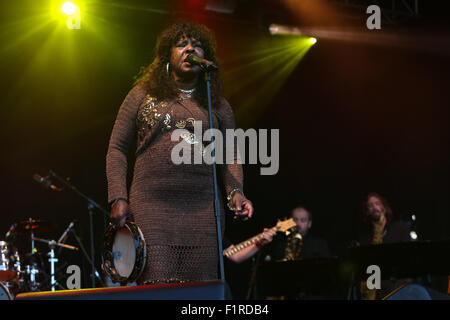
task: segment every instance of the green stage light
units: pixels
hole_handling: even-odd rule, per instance
[[[315,45],[313,44],[317,43],[317,39],[314,37],[310,37],[309,40],[309,42],[311,45]]]
[[[289,77],[307,53],[313,46],[310,42],[310,36],[302,35],[293,33],[281,32],[272,28],[271,35],[264,34],[254,37],[243,57],[241,63],[237,64],[235,68],[230,68],[224,75],[224,81],[233,84],[227,87],[227,95],[240,101],[240,108],[236,110],[235,117],[239,119],[241,127],[253,127],[255,119],[264,113],[265,109],[281,90]],[[258,90],[258,94],[248,94],[249,90],[254,90]]]

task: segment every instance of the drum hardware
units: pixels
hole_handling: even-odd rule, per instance
[[[69,225],[65,230],[61,236],[57,241],[59,243],[65,243],[66,239],[67,241],[69,231],[74,227],[75,223],[75,221],[71,221]],[[63,247],[60,247],[58,253],[59,254],[60,254]]]
[[[56,224],[50,223],[44,220],[28,218],[30,219],[18,222],[17,222],[12,225],[8,233],[12,233],[20,235],[39,234],[48,233],[46,232],[52,231],[58,227]]]
[[[106,230],[104,240],[104,245],[102,269],[109,276],[113,282],[118,282],[122,285],[134,282],[140,277],[144,270],[147,259],[146,245],[144,237],[138,226],[132,222],[126,222],[123,228],[119,228],[110,223]]]
[[[75,221],[70,222],[69,226],[65,229],[58,241],[39,238],[34,235],[39,234],[43,234],[56,228],[56,225],[45,221],[30,218],[26,220],[14,223],[10,228],[6,235],[7,241],[0,241],[1,254],[0,259],[0,281],[4,281],[3,286],[0,290],[0,295],[7,296],[8,294],[12,296],[20,292],[35,291],[42,291],[48,284],[53,292],[57,286],[64,290],[57,282],[56,276],[59,271],[54,269],[58,261],[56,247],[74,250],[78,250],[78,247],[64,244],[67,239],[70,231],[74,235],[87,260],[92,264],[88,254],[86,252],[80,239],[74,229]],[[17,235],[26,235],[31,243],[31,251],[21,256],[12,244],[17,241]],[[45,254],[37,251],[34,241],[45,242],[49,247],[49,251]],[[47,255],[51,274],[44,271],[44,262]],[[95,271],[95,276],[102,282],[99,272]]]
[[[0,241],[0,285],[1,283],[0,292],[0,300],[9,300],[13,298],[14,294],[19,291],[23,282],[23,273],[20,256],[17,249],[12,245],[10,241]]]
[[[0,280],[5,281],[4,286],[8,289],[10,294],[14,295],[18,292],[35,291],[42,291],[44,282],[50,282],[50,286],[54,291],[56,283],[55,276],[55,264],[58,260],[54,250],[56,246],[74,250],[79,248],[51,240],[47,240],[35,237],[35,234],[42,234],[54,229],[57,225],[43,221],[30,218],[24,221],[17,222],[12,225],[7,233],[8,242],[0,241],[2,256],[0,267]],[[30,236],[31,247],[31,251],[21,256],[10,243],[17,240],[16,235],[25,235]],[[45,242],[49,245],[50,249],[48,253],[51,271],[50,275],[45,272],[43,261],[45,260],[42,253],[36,251],[35,241]],[[73,221],[64,232],[60,239],[66,240],[67,234],[73,226]]]
[[[46,273],[44,270],[44,266],[45,254],[40,252],[35,249],[35,253],[27,253],[23,255],[22,260],[22,271],[19,280],[20,287],[22,291],[41,291],[42,285],[45,281]]]
[[[37,264],[33,264],[31,265],[27,265],[26,268],[26,274],[29,275],[30,279],[29,290],[32,291],[39,291],[39,289],[41,285],[41,283],[37,282],[37,276],[40,272],[40,269],[39,269]]]
[[[92,263],[88,253],[87,253],[81,240],[77,234],[74,227],[77,220],[72,220],[69,225],[58,240],[57,242],[60,243],[64,243],[67,239],[69,236],[69,232],[73,234],[75,238],[78,243],[79,247],[80,248],[89,264],[90,265],[92,265]],[[98,271],[95,268],[95,275],[102,285],[104,287],[103,281]],[[58,253],[59,254],[63,248],[64,247],[60,247]]]
[[[34,219],[30,217],[29,219],[22,221],[16,222],[12,225],[7,233],[7,239],[15,239],[15,235],[23,235],[30,236],[31,247],[31,251],[27,256],[26,262],[23,268],[20,265],[20,260],[15,259],[16,269],[19,268],[17,271],[17,278],[19,281],[19,287],[23,288],[25,284],[25,277],[29,277],[29,282],[27,281],[28,290],[35,291],[39,291],[40,284],[37,280],[37,275],[42,271],[35,258],[38,254],[35,246],[35,242],[34,238],[36,234],[43,234],[51,231],[57,228],[57,225],[40,219]],[[17,257],[20,257],[17,252]]]
[[[57,228],[57,225],[42,220],[29,218],[28,220],[21,221],[13,224],[8,232],[8,234],[26,235],[30,235],[31,239],[31,254],[34,254],[36,252],[35,247],[35,243],[33,239],[36,234],[43,234],[53,230]]]
[[[4,241],[0,241],[0,281],[9,281],[13,279],[17,276],[17,270],[15,269],[17,265],[15,258],[16,254],[14,254],[10,251],[14,250],[9,243]],[[18,264],[20,267],[20,260]]]
[[[54,240],[49,240],[38,238],[32,238],[32,240],[43,242],[48,244],[50,251],[48,254],[51,268],[50,279],[51,291],[55,291],[56,282],[55,277],[55,263],[59,261],[58,260],[55,255],[54,249],[57,246],[65,248],[72,250],[78,250],[78,248],[70,245],[59,243]]]
[[[32,290],[37,290],[36,275],[39,271],[38,269],[35,269],[35,264],[33,264],[33,267],[29,269],[30,273],[30,281],[31,281],[30,285]],[[34,233],[35,232],[31,231],[31,252],[32,256],[34,254],[36,249],[35,250]],[[31,218],[30,219],[31,221]]]
[[[78,190],[75,186],[70,183],[70,178],[64,179],[51,170],[49,172],[49,177],[57,179],[60,182],[65,186],[87,201],[87,206],[89,214],[90,228],[90,249],[91,253],[90,258],[87,259],[91,266],[91,274],[92,288],[96,288],[95,280],[96,276],[99,279],[100,283],[104,286],[103,282],[100,276],[95,267],[95,262],[94,239],[94,230],[93,221],[94,209],[97,208],[101,212],[109,219],[109,213],[105,210],[98,204],[90,198]],[[81,240],[77,239],[84,254],[85,251],[81,244]]]

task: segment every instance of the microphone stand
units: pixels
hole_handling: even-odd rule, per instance
[[[98,273],[95,268],[94,236],[93,215],[93,209],[96,208],[100,210],[106,217],[109,217],[109,213],[93,200],[82,193],[74,186],[67,181],[67,180],[60,177],[54,172],[50,169],[49,174],[50,176],[55,178],[58,180],[78,195],[86,200],[88,204],[89,218],[90,222],[90,237],[91,257],[89,262],[91,266],[91,274],[92,288],[96,288],[95,280],[96,275],[99,277]],[[84,253],[84,248],[83,251]]]
[[[225,282],[224,264],[223,251],[222,236],[220,214],[220,203],[218,195],[218,188],[216,168],[215,151],[215,147],[214,142],[215,138],[213,134],[211,137],[212,155],[213,177],[214,181],[215,209],[216,220],[217,232],[217,236],[219,253],[220,273],[221,279],[225,285]],[[211,91],[210,85],[211,79],[211,73],[204,67],[205,75],[205,79],[207,87],[208,107],[209,117],[209,121],[211,132],[215,132],[213,130],[212,112]]]

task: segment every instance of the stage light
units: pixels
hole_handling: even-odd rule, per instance
[[[244,126],[252,126],[254,119],[263,114],[264,110],[279,92],[297,66],[305,55],[313,46],[309,43],[309,39],[314,34],[306,35],[299,28],[272,24],[268,30],[272,36],[258,38],[250,45],[250,49],[246,53],[247,64],[238,67],[228,73],[229,79],[242,79],[239,83],[232,87],[231,94],[242,94],[248,97],[242,99],[240,104],[241,106],[234,116],[240,118]],[[259,91],[258,95],[248,95],[247,89],[262,79],[266,79],[263,84],[258,86]]]
[[[416,232],[415,231],[411,231],[410,234],[411,241],[412,240],[417,240],[418,236]]]
[[[280,25],[276,24],[271,24],[269,27],[269,32],[273,35],[303,35],[302,31],[297,27]]]
[[[74,3],[70,2],[66,2],[62,5],[61,10],[61,11],[67,15],[71,15],[75,13],[77,8],[77,7]]]
[[[269,27],[269,31],[271,35],[275,35],[280,36],[278,35],[287,36],[298,36],[302,37],[302,43],[305,44],[304,40],[308,40],[309,45],[313,45],[317,43],[317,38],[313,37],[308,37],[308,35],[300,29],[298,27],[281,25],[275,24],[271,24]]]
[[[66,25],[68,29],[79,29],[81,28],[80,23],[81,21],[80,10],[79,6],[72,2],[68,1],[64,3],[63,3],[60,9],[64,15],[66,21]]]

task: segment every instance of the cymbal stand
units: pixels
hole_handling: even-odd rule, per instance
[[[48,254],[51,268],[50,279],[51,291],[55,291],[55,287],[57,284],[55,278],[55,263],[59,261],[58,260],[55,255],[54,249],[57,245],[58,246],[73,250],[78,250],[78,248],[73,246],[68,245],[66,244],[58,243],[54,240],[48,240],[37,238],[33,238],[33,240],[35,240],[47,243],[49,245],[50,251]]]
[[[30,284],[31,290],[36,290],[38,285],[36,282],[36,274],[40,271],[36,268],[35,267],[34,263],[33,263],[28,271],[30,274]],[[32,228],[31,233],[31,255],[33,256],[35,252],[34,232]],[[32,218],[29,218],[30,225],[32,222]]]
[[[50,257],[48,261],[50,262],[51,270],[51,279],[50,283],[51,287],[51,291],[55,291],[55,287],[56,283],[55,278],[55,263],[59,261],[58,260],[55,256],[54,250],[56,242],[53,240],[49,242],[50,251],[49,256]]]

